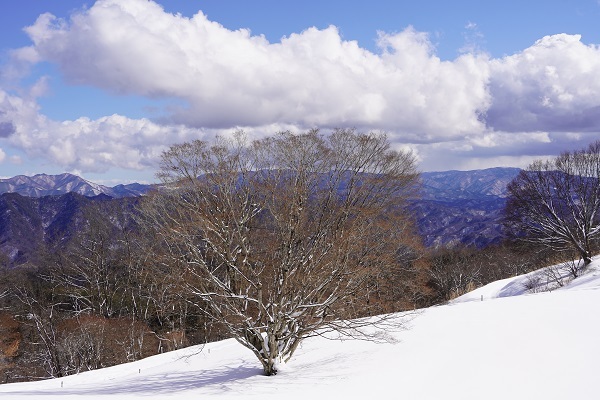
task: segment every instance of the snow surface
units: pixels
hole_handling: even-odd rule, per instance
[[[421,310],[412,318],[398,314],[398,321],[404,321],[410,328],[388,332],[394,340],[384,344],[355,340],[333,341],[320,337],[307,339],[291,361],[275,377],[264,377],[252,353],[233,340],[222,341],[147,358],[140,361],[63,378],[37,382],[0,385],[0,399],[104,399],[111,396],[121,399],[320,399],[400,398],[405,399],[599,399],[598,374],[600,370],[600,312],[600,260],[596,259],[583,275],[558,290],[529,294],[523,285],[530,277],[522,276],[495,282],[459,298],[449,304]]]

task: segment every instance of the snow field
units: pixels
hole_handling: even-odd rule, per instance
[[[104,399],[112,397],[123,399],[279,399],[378,398],[419,399],[600,399],[597,382],[600,360],[600,314],[597,310],[600,300],[600,260],[595,260],[586,273],[558,290],[528,294],[524,287],[527,277],[521,276],[492,283],[460,297],[449,304],[421,310],[413,317],[398,316],[410,329],[387,332],[395,340],[382,344],[351,339],[336,341],[318,337],[306,340],[290,362],[274,377],[263,377],[261,366],[252,353],[231,339],[151,357],[137,362],[52,380],[0,385],[0,399]]]

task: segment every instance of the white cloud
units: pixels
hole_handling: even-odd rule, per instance
[[[14,165],[22,165],[23,163],[23,158],[17,155],[13,155],[9,157],[10,162]]]
[[[89,9],[62,20],[45,13],[27,31],[34,45],[12,52],[15,65],[22,66],[43,61],[54,63],[69,83],[95,86],[113,93],[182,100],[185,105],[165,110],[167,117],[160,122],[114,115],[93,120],[83,117],[73,121],[53,121],[40,114],[34,98],[47,92],[47,81],[41,80],[20,97],[0,92],[0,136],[31,156],[42,157],[66,168],[86,172],[104,171],[110,168],[151,169],[161,151],[171,144],[194,138],[209,138],[243,127],[252,138],[285,129],[300,130],[312,127],[356,127],[362,130],[384,130],[397,147],[407,145],[415,150],[426,169],[449,169],[457,166],[486,165],[492,162],[520,162],[575,146],[582,147],[597,137],[600,130],[600,51],[597,45],[584,45],[578,35],[559,34],[545,37],[521,52],[495,60],[480,52],[483,37],[475,23],[465,25],[467,50],[453,61],[440,61],[427,34],[409,27],[398,33],[378,33],[378,54],[362,49],[357,42],[344,40],[334,25],[322,30],[314,28],[291,34],[275,44],[246,30],[229,31],[200,12],[191,18],[169,14],[154,2],[143,0],[99,0]]]
[[[572,150],[584,148],[590,143],[600,137],[597,133],[566,134],[554,132],[541,132],[490,132],[483,135],[475,135],[462,140],[416,145],[421,157],[421,168],[426,171],[436,170],[459,169],[463,170],[470,169],[486,168],[496,166],[507,166],[522,167],[526,166],[535,159],[546,158],[550,155],[556,155],[566,150]]]
[[[16,135],[11,141],[32,154],[37,154],[45,149],[45,155],[56,164],[72,169],[79,169],[86,172],[98,172],[114,167],[130,169],[141,169],[155,167],[155,163],[161,153],[170,144],[196,138],[203,138],[208,132],[182,126],[162,126],[145,119],[133,120],[117,114],[93,120],[84,117],[73,121],[58,122],[42,119],[32,133],[27,135]]]
[[[558,34],[540,39],[532,46],[517,54],[491,61],[490,89],[493,100],[490,108],[487,112],[487,124],[497,130],[513,131],[540,130],[561,132],[576,131],[600,131],[600,80],[597,75],[600,68],[600,48],[596,45],[584,45],[579,35]]]
[[[355,41],[343,41],[336,27],[320,30],[313,28],[285,37],[278,43],[270,43],[262,36],[252,36],[248,30],[231,31],[199,14],[191,18],[165,13],[159,5],[145,0],[118,1],[100,0],[90,9],[74,16],[67,22],[46,14],[41,16],[34,25],[26,29],[33,41],[37,57],[57,64],[71,83],[94,85],[114,92],[159,97],[175,97],[185,100],[189,106],[172,112],[172,121],[198,127],[221,128],[239,125],[259,126],[283,122],[303,127],[324,126],[367,126],[393,131],[406,138],[423,141],[442,136],[451,138],[482,130],[484,126],[478,118],[478,112],[487,108],[489,101],[486,86],[488,76],[486,59],[471,55],[464,55],[453,62],[442,62],[435,56],[427,35],[410,28],[396,34],[380,34],[379,41],[382,51],[380,55],[361,49]]]
[[[104,171],[113,167],[133,169],[140,169],[152,167],[162,151],[170,144],[210,135],[214,136],[214,132],[179,126],[163,126],[146,119],[130,119],[124,116],[114,115],[93,120],[83,117],[73,121],[53,121],[38,113],[38,105],[32,100],[26,100],[6,93],[0,90],[0,112],[14,127],[14,132],[6,138],[11,145],[24,151],[31,157],[43,158],[66,169],[78,169],[88,172]],[[16,157],[12,162],[20,162]]]
[[[475,146],[482,148],[493,148],[502,147],[505,149],[508,147],[520,147],[523,145],[529,145],[533,143],[551,143],[552,141],[548,132],[521,132],[517,134],[504,132],[489,132],[484,134],[467,137],[466,141]]]
[[[0,89],[0,116],[9,121],[14,130],[11,135],[5,138],[11,146],[23,150],[29,157],[46,160],[67,170],[77,171],[81,173],[96,172],[103,172],[113,168],[140,170],[154,169],[161,153],[172,144],[197,139],[213,140],[217,135],[226,136],[238,129],[243,129],[253,137],[269,135],[282,130],[295,129],[292,125],[275,124],[258,129],[251,127],[238,127],[227,129],[202,129],[173,124],[167,125],[158,124],[147,119],[132,119],[117,114],[92,120],[84,116],[73,121],[54,121],[39,113],[38,107],[33,99],[29,100],[10,95]],[[10,160],[16,164],[21,161],[20,157],[14,156]]]
[[[536,156],[527,155],[523,156],[510,156],[484,157],[473,157],[461,159],[459,163],[455,164],[455,169],[460,170],[473,170],[500,167],[508,167],[525,168],[535,160],[551,158],[551,155],[541,156]]]
[[[463,32],[463,36],[465,43],[459,50],[460,53],[479,53],[483,52],[483,47],[485,40],[483,34],[476,23],[469,21],[465,26],[465,31]]]

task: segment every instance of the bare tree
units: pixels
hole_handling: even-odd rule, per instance
[[[544,245],[560,251],[575,251],[586,265],[590,263],[594,245],[600,236],[600,141],[595,141],[587,149],[571,152],[565,152],[553,160],[545,161],[536,161],[518,175],[508,186],[509,197],[506,208],[506,223],[511,233],[525,240]]]
[[[6,283],[6,278],[8,267],[9,259],[7,255],[0,251],[0,310],[4,309],[3,308],[2,299],[9,297],[9,289],[7,281]]]
[[[58,324],[64,319],[64,315],[61,311],[61,302],[55,298],[51,293],[47,293],[44,288],[39,285],[43,281],[34,282],[29,281],[13,287],[14,294],[19,300],[24,307],[26,322],[32,328],[34,338],[33,342],[37,345],[37,349],[29,355],[37,365],[43,367],[45,374],[51,377],[60,377],[65,375],[65,369],[58,344],[60,337],[58,330]]]
[[[113,222],[114,210],[105,209],[103,214],[98,205],[85,207],[83,214],[85,225],[81,232],[70,241],[64,251],[57,251],[48,257],[47,274],[47,279],[57,286],[57,294],[62,294],[76,313],[89,313],[103,316],[108,318],[119,316],[126,306],[124,302],[129,300],[128,275],[131,271],[126,264],[127,258],[120,239],[124,236],[117,228]]]
[[[376,270],[393,266],[400,262],[397,238],[409,234],[404,208],[406,199],[415,186],[418,177],[412,154],[392,151],[384,135],[358,133],[353,130],[337,130],[327,137],[314,130],[303,134],[281,133],[274,137],[250,142],[239,131],[232,140],[219,139],[214,146],[200,140],[173,146],[163,154],[159,177],[167,188],[148,197],[144,209],[145,222],[151,225],[169,250],[171,263],[178,266],[185,289],[211,318],[223,325],[230,335],[253,352],[261,362],[266,375],[277,374],[277,362],[288,360],[303,339],[328,329],[351,328],[350,318],[368,313],[365,287]]]

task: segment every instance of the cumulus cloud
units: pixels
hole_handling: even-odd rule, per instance
[[[600,52],[598,46],[583,44],[579,36],[562,34],[544,37],[522,52],[496,59],[480,52],[484,39],[475,23],[465,26],[465,44],[456,60],[444,61],[437,56],[427,34],[410,27],[396,33],[378,32],[377,53],[362,48],[354,41],[344,40],[334,25],[324,29],[309,28],[273,43],[244,29],[230,31],[199,12],[191,18],[166,13],[159,4],[145,0],[99,0],[91,7],[63,20],[44,13],[26,31],[34,44],[11,53],[15,64],[20,67],[46,61],[55,64],[69,83],[96,86],[112,93],[181,100],[180,107],[165,109],[166,117],[158,121],[114,115],[93,120],[83,117],[73,121],[53,121],[40,114],[34,98],[46,92],[47,81],[41,80],[30,89],[30,96],[16,97],[0,91],[0,137],[34,156],[44,157],[73,170],[102,171],[112,167],[139,169],[149,168],[167,145],[193,138],[208,138],[243,127],[253,138],[284,129],[300,130],[313,127],[325,128],[353,126],[363,130],[385,130],[395,146],[411,146],[423,161],[424,169],[446,169],[511,162],[517,163],[588,143],[600,133]]]
[[[155,169],[161,153],[173,144],[196,139],[212,140],[217,136],[228,136],[239,128],[255,138],[283,130],[294,130],[294,126],[283,124],[275,124],[258,128],[251,127],[238,127],[227,129],[202,129],[172,124],[159,124],[147,119],[133,119],[120,115],[114,115],[93,119],[82,117],[72,121],[56,121],[48,118],[39,112],[39,108],[33,99],[29,100],[12,95],[0,90],[0,115],[8,121],[12,134],[5,138],[11,146],[21,149],[30,157],[44,159],[69,171],[77,171],[81,174],[92,172],[104,172],[112,168],[139,170]],[[12,155],[9,160],[14,163],[21,163],[21,157]],[[2,152],[2,160],[6,156]]]
[[[101,172],[113,167],[132,169],[141,169],[153,167],[159,155],[170,144],[207,136],[214,136],[217,132],[173,125],[160,125],[146,119],[132,119],[118,115],[112,115],[93,120],[83,117],[73,121],[54,121],[39,113],[37,104],[33,101],[10,95],[0,90],[0,114],[11,122],[3,122],[10,125],[11,135],[6,138],[11,145],[25,151],[30,157],[43,158],[68,170],[79,170],[87,172]],[[20,158],[13,155],[12,162],[19,162]]]
[[[191,18],[166,13],[158,4],[144,0],[121,1],[101,0],[88,10],[74,15],[66,22],[46,13],[26,30],[35,45],[25,53],[30,59],[38,58],[56,63],[70,82],[98,86],[116,93],[161,97],[175,97],[185,100],[188,106],[174,111],[170,117],[173,122],[198,127],[221,128],[239,125],[256,126],[284,122],[304,127],[323,126],[329,127],[346,125],[376,127],[396,132],[413,141],[431,140],[440,135],[452,138],[484,129],[478,114],[487,108],[489,101],[486,85],[488,76],[486,59],[466,53],[453,62],[444,62],[435,56],[427,35],[410,28],[396,34],[381,33],[379,37],[380,54],[375,54],[359,47],[355,41],[343,41],[336,27],[321,30],[313,28],[285,37],[278,43],[270,43],[262,36],[254,36],[247,30],[230,31],[200,12]]]
[[[549,158],[569,149],[581,149],[600,137],[597,132],[578,133],[548,132],[538,131],[540,132],[491,132],[481,135],[475,135],[461,140],[417,145],[424,170],[443,170],[454,169],[463,170],[485,168],[500,166],[525,167],[530,164],[533,160]]]
[[[514,132],[540,130],[563,132],[574,131],[600,131],[600,80],[597,75],[600,68],[600,48],[596,45],[586,45],[582,43],[580,35],[557,34],[540,39],[532,46],[521,52],[514,55],[491,61],[490,89],[493,100],[491,106],[487,112],[487,125],[493,129]]]

